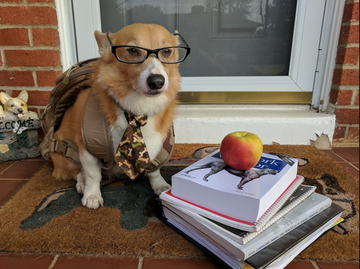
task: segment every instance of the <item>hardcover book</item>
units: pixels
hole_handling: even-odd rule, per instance
[[[334,204],[317,215],[299,226],[295,229],[270,245],[250,258],[244,261],[238,258],[222,246],[215,240],[205,235],[193,226],[186,222],[179,221],[179,217],[168,217],[166,216],[162,218],[163,222],[183,236],[222,265],[223,268],[244,269],[259,269],[263,268],[280,269],[285,268],[297,255],[334,225],[339,224],[338,220],[342,213],[343,209],[335,204]]]
[[[249,258],[266,247],[312,218],[330,206],[332,202],[330,198],[316,193],[314,193],[303,202],[279,219],[270,227],[259,234],[252,240],[243,246],[231,238],[206,225],[209,223],[200,222],[192,217],[191,211],[175,208],[169,205],[165,205],[163,210],[166,217],[176,219],[179,224],[183,222],[193,226],[206,236],[212,239],[235,256],[237,258],[241,260],[245,260]]]
[[[245,171],[232,169],[224,163],[218,150],[172,176],[172,195],[191,203],[220,213],[230,217],[254,224],[284,192],[289,187],[296,177],[297,173],[298,160],[282,155],[272,155],[263,153],[258,163],[254,168]]]

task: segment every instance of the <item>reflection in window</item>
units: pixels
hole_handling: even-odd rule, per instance
[[[291,0],[175,0],[171,1],[165,0],[108,0],[100,1],[103,32],[109,31],[116,32],[125,26],[134,23],[154,23],[162,25],[172,32],[176,29],[185,37],[192,49],[192,53],[184,63],[180,64],[180,73],[186,77],[227,76],[285,76],[289,74],[289,69],[293,32],[297,0]]]

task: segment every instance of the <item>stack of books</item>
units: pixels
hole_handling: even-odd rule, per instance
[[[172,189],[164,192],[160,195],[163,221],[222,264],[226,268],[242,268],[246,269],[257,268],[283,268],[303,250],[334,225],[342,221],[341,214],[344,209],[332,203],[331,199],[315,192],[316,187],[303,185],[304,177],[297,175],[298,160],[281,154],[274,155],[263,153],[261,159],[255,167],[246,171],[235,170],[226,165],[221,158],[219,150],[211,154],[172,176]]]

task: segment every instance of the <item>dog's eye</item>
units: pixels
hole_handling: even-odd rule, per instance
[[[167,57],[171,56],[172,52],[172,50],[170,49],[165,49],[161,51],[161,52],[163,56],[163,57]]]
[[[24,105],[25,104],[21,104],[22,108]]]
[[[14,103],[13,105],[12,103],[11,107],[15,107]]]
[[[140,51],[138,49],[134,48],[129,48],[128,51],[129,54],[133,56],[136,56],[137,57],[141,55]]]

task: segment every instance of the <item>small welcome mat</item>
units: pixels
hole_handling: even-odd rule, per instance
[[[101,188],[105,206],[95,210],[91,210],[81,206],[81,195],[76,192],[74,181],[56,181],[51,176],[53,165],[49,164],[37,173],[13,198],[0,209],[0,250],[14,252],[50,252],[80,254],[136,256],[171,258],[188,257],[204,257],[203,253],[190,243],[156,218],[154,210],[157,196],[153,193],[147,179],[143,178],[132,181],[127,179],[108,179],[103,181]],[[343,215],[345,221],[329,232],[299,255],[303,258],[330,260],[336,259],[345,260],[358,259],[359,255],[359,180],[316,148],[309,146],[265,146],[264,152],[282,153],[299,159],[299,173],[306,178],[306,184],[317,185],[317,192],[332,198],[334,202],[345,208]],[[162,170],[163,177],[170,183],[173,174],[217,149],[216,146],[196,144],[176,144],[171,161]]]

